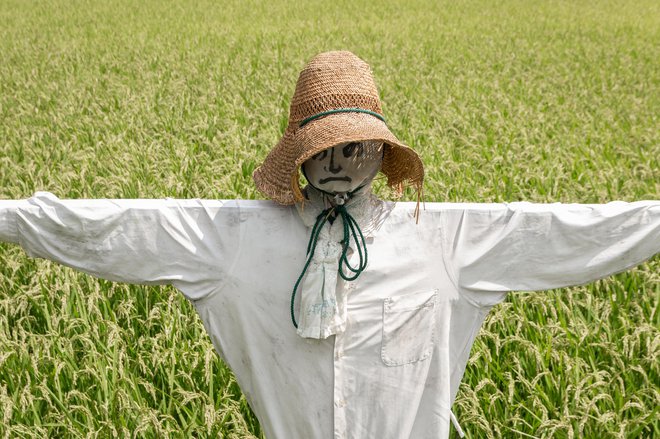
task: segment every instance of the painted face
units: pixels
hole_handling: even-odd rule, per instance
[[[303,170],[306,177],[311,184],[318,189],[331,193],[341,193],[350,192],[370,182],[378,172],[382,163],[383,151],[383,143],[378,141],[364,141],[360,142],[343,143],[320,152],[303,163]]]

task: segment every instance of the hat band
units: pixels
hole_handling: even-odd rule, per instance
[[[369,110],[358,108],[338,108],[340,109],[335,109],[318,113],[304,119],[300,122],[299,127],[302,127],[308,123],[318,118],[329,115],[339,113],[345,113],[350,112],[363,113],[371,115],[379,119],[384,122],[386,122],[384,117],[380,114]]]

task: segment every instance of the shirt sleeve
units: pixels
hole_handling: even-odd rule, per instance
[[[504,204],[466,204],[463,208],[449,209],[445,216],[445,238],[444,249],[447,268],[457,286],[480,304],[493,304],[503,299],[506,292],[519,290],[534,291],[584,284],[630,268],[660,252],[660,201],[641,201],[631,203],[619,202],[597,205],[571,204],[535,204],[523,202]]]
[[[20,244],[29,256],[49,259],[104,279],[138,284],[172,284],[179,289],[190,299],[198,299],[209,293],[224,276],[238,246],[238,221],[232,219],[232,209],[222,209],[223,201],[162,199],[158,200],[60,200],[50,193],[38,192],[31,199],[16,201],[0,201],[0,240]]]

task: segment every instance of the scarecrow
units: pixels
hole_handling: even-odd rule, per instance
[[[371,181],[380,170],[396,192],[408,184],[421,192],[424,168],[416,153],[393,136],[386,123],[369,66],[350,52],[328,52],[315,56],[301,72],[291,104],[289,124],[282,138],[253,175],[257,188],[273,201],[233,200],[61,200],[43,191],[26,200],[0,202],[0,240],[20,244],[30,256],[51,259],[99,277],[122,282],[173,285],[194,305],[219,355],[229,365],[268,438],[448,438],[451,422],[463,435],[451,410],[475,336],[490,309],[513,290],[544,290],[586,283],[635,266],[660,251],[660,201],[616,202],[601,205],[508,203],[428,203],[420,216],[419,203],[381,201],[371,193]],[[308,180],[305,188],[299,187],[300,171]]]

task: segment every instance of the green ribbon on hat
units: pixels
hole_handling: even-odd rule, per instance
[[[358,113],[362,113],[371,115],[379,119],[384,122],[386,122],[385,118],[380,114],[369,110],[358,108],[339,108],[318,113],[304,119],[300,122],[299,127],[302,127],[308,123],[318,118],[332,114],[353,112]]]

